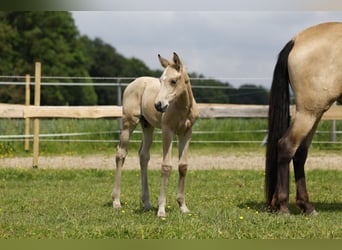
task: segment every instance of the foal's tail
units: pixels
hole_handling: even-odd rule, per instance
[[[269,102],[268,127],[268,138],[266,154],[265,182],[266,202],[267,207],[270,207],[273,195],[275,191],[277,179],[277,147],[278,141],[284,134],[289,126],[290,118],[289,103],[290,105],[289,94],[289,84],[288,61],[288,57],[294,45],[294,41],[290,40],[279,54],[279,56],[274,70]]]

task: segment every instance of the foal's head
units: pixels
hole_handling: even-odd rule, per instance
[[[165,69],[160,79],[161,84],[159,93],[155,101],[155,108],[160,112],[165,112],[169,105],[171,103],[179,97],[183,92],[187,90],[187,84],[190,84],[190,80],[188,76],[180,59],[176,53],[173,54],[173,59],[171,62],[165,59],[158,55],[160,63]]]

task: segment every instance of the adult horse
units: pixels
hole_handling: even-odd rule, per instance
[[[288,207],[289,193],[289,162],[293,160],[296,189],[296,204],[305,214],[317,214],[316,210],[310,202],[306,186],[304,167],[310,145],[318,124],[324,112],[328,110],[335,101],[342,101],[342,23],[324,23],[309,28],[301,32],[288,42],[279,55],[274,71],[273,79],[270,96],[268,125],[269,129],[269,134],[266,155],[266,175],[265,182],[267,208],[283,213],[289,213]],[[296,102],[296,110],[294,119],[290,123],[289,104],[289,82],[292,88]]]
[[[114,208],[120,208],[120,190],[121,172],[127,153],[127,148],[130,136],[140,121],[143,133],[142,143],[139,152],[141,174],[142,194],[142,201],[145,209],[151,209],[149,194],[147,172],[148,164],[150,157],[150,149],[153,139],[153,134],[154,128],[161,128],[162,132],[163,150],[163,158],[161,166],[162,182],[160,194],[158,202],[159,207],[157,215],[160,217],[166,216],[165,210],[166,200],[166,189],[168,178],[172,170],[171,161],[172,142],[174,135],[178,135],[179,163],[179,176],[178,193],[176,198],[182,212],[185,213],[189,212],[185,202],[184,188],[185,186],[185,178],[188,164],[187,159],[187,153],[192,134],[192,127],[198,117],[198,112],[197,105],[192,92],[190,80],[185,68],[178,55],[174,52],[172,61],[167,60],[158,55],[160,63],[165,69],[160,79],[149,77],[142,77],[138,78],[129,84],[124,92],[123,99],[123,114],[122,121],[123,127],[120,138],[120,142],[117,148],[116,159],[116,172],[114,188],[112,195]]]

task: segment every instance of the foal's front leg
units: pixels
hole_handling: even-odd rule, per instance
[[[162,133],[163,141],[163,159],[161,169],[162,176],[162,180],[160,194],[158,201],[158,206],[159,206],[157,215],[160,217],[165,217],[166,215],[165,209],[166,203],[166,188],[169,176],[170,176],[172,168],[171,161],[172,145],[173,133],[164,129],[163,129]]]
[[[188,165],[188,159],[187,155],[192,133],[191,129],[189,129],[184,136],[179,136],[179,164],[178,166],[179,174],[178,193],[176,198],[180,208],[181,212],[185,213],[189,213],[190,211],[187,207],[185,201],[185,179],[187,171]]]

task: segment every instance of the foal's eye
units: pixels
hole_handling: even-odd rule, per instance
[[[171,84],[175,85],[177,82],[177,80],[176,79],[172,79],[171,82]]]

